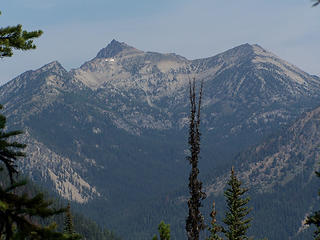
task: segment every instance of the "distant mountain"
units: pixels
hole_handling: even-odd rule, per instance
[[[167,54],[144,52],[114,39],[107,47],[99,51],[96,57],[81,66],[68,72],[57,62],[50,63],[37,70],[25,72],[0,88],[0,98],[11,128],[25,129],[25,136],[20,140],[28,144],[28,157],[20,163],[21,170],[30,175],[33,180],[57,192],[64,198],[84,204],[84,209],[100,222],[106,222],[125,235],[125,229],[115,222],[126,224],[130,220],[137,223],[142,213],[135,210],[142,203],[166,196],[169,192],[185,184],[189,169],[184,157],[187,152],[187,134],[189,109],[188,96],[188,86],[190,78],[195,78],[197,82],[204,81],[204,89],[202,113],[202,155],[201,164],[202,174],[208,174],[213,171],[223,171],[231,165],[236,154],[265,139],[269,134],[277,132],[294,121],[303,113],[317,107],[320,99],[320,79],[310,75],[281,59],[257,45],[244,44],[213,57],[203,59],[189,60],[173,53]],[[156,229],[157,219],[144,219],[141,228],[137,227],[128,239],[147,239],[151,236],[144,229]],[[238,158],[238,162],[247,163],[248,159]]]

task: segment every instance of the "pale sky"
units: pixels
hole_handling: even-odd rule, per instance
[[[0,18],[0,27],[21,23],[25,29],[30,30],[40,29],[44,31],[43,36],[36,40],[37,50],[22,52],[15,52],[13,57],[0,59],[0,85],[28,70],[36,69],[52,61],[57,60],[68,70],[79,67],[83,63],[91,59],[113,39],[123,42],[145,51],[154,51],[164,53],[173,52],[191,59],[213,56],[226,50],[244,43],[257,44],[311,74],[320,74],[320,7],[311,8],[312,2],[308,0],[111,0],[3,0],[0,7],[2,14]]]

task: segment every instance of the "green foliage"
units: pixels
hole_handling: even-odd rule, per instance
[[[320,240],[320,211],[317,211],[312,214],[314,215],[308,216],[306,223],[306,224],[311,225],[315,225],[316,227],[316,231],[314,233],[314,239],[319,240]],[[320,177],[320,172],[316,172],[317,177]],[[320,190],[318,193],[319,197],[320,195]]]
[[[53,202],[44,200],[44,196],[40,193],[35,196],[30,198],[26,193],[21,194],[16,194],[19,189],[27,183],[24,181],[19,181],[6,188],[0,186],[0,236],[6,239],[29,239],[27,238],[36,239],[71,239],[64,236],[60,233],[53,231],[55,224],[45,227],[43,227],[31,221],[32,217],[36,217],[46,218],[64,211],[64,209],[60,209],[48,208]]]
[[[232,167],[230,179],[228,182],[229,188],[225,192],[225,196],[227,199],[227,210],[224,222],[228,227],[228,230],[224,229],[225,236],[230,240],[239,240],[248,239],[246,233],[250,225],[249,224],[251,220],[250,218],[246,218],[251,210],[245,205],[250,201],[249,197],[245,198],[241,197],[249,190],[241,187],[241,182],[237,178],[234,171],[234,168]]]
[[[68,203],[66,211],[65,221],[64,228],[65,233],[69,234],[73,234],[74,232],[74,230],[72,218],[70,207],[70,203]]]
[[[200,133],[199,129],[200,125],[200,114],[201,108],[202,90],[203,84],[200,89],[198,107],[196,102],[195,85],[195,79],[193,79],[193,83],[189,82],[190,88],[190,100],[191,106],[189,122],[189,137],[188,141],[190,148],[190,152],[191,156],[188,156],[187,159],[192,167],[191,172],[189,176],[189,192],[191,196],[188,202],[188,206],[189,212],[188,216],[186,220],[186,228],[188,239],[194,240],[198,240],[200,231],[205,228],[204,219],[199,209],[202,205],[200,201],[206,199],[206,194],[202,190],[202,182],[198,180],[198,176],[199,172],[198,165],[200,150]]]
[[[160,236],[160,240],[170,240],[170,225],[168,224],[166,224],[162,221],[161,221],[158,227],[158,231]],[[158,240],[157,236],[155,236],[151,239],[154,240]]]
[[[20,157],[26,156],[24,155],[26,154],[20,151],[26,147],[25,143],[24,145],[15,141],[9,142],[9,138],[15,137],[21,134],[23,132],[19,131],[13,131],[7,132],[5,131],[6,123],[6,117],[2,115],[0,115],[0,161],[2,161],[5,166],[7,170],[12,184],[14,183],[13,175],[18,173],[16,167],[17,167],[15,161]],[[1,104],[0,106],[0,110],[3,108]]]
[[[213,203],[212,210],[210,215],[211,219],[211,225],[208,229],[210,232],[210,236],[205,240],[222,240],[222,238],[217,234],[222,232],[222,227],[217,224],[216,221],[216,215],[217,213],[215,209],[215,203],[213,200]]]
[[[10,57],[14,54],[13,53],[12,49],[23,50],[35,49],[36,47],[33,43],[33,39],[36,38],[40,37],[43,32],[40,30],[28,32],[29,31],[22,30],[22,25],[19,24],[15,26],[10,26],[2,28],[0,28],[0,58],[6,57]],[[1,16],[1,11],[0,14]]]
[[[65,217],[64,232],[67,236],[71,237],[72,240],[78,240],[82,239],[81,235],[75,233],[73,223],[71,211],[70,203],[68,203],[65,214],[66,215]]]

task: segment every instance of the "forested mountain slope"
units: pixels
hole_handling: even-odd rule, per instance
[[[283,130],[280,134],[271,137],[266,141],[238,155],[235,160],[238,170],[239,176],[245,185],[251,189],[252,201],[255,206],[255,213],[256,221],[253,225],[255,233],[263,234],[271,239],[311,239],[310,230],[308,235],[302,231],[307,227],[303,225],[307,215],[319,208],[317,196],[320,186],[320,182],[314,172],[319,169],[320,123],[320,106],[312,111],[305,113],[295,122],[288,128]],[[212,179],[213,183],[207,185],[207,193],[213,197],[215,195],[220,195],[227,178],[227,174]]]

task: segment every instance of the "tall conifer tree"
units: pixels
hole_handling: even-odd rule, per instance
[[[188,202],[189,213],[186,222],[186,227],[187,235],[189,240],[199,240],[199,235],[201,230],[205,229],[204,219],[200,211],[200,207],[202,206],[201,201],[205,199],[206,195],[202,189],[202,182],[198,178],[199,172],[198,165],[200,150],[200,119],[201,107],[202,93],[203,83],[201,83],[200,92],[199,94],[198,105],[196,100],[195,83],[195,79],[191,82],[193,83],[189,82],[190,105],[189,130],[189,137],[188,141],[190,149],[190,154],[187,158],[192,168],[189,177],[189,192],[191,196]]]
[[[224,230],[227,239],[232,240],[241,240],[248,239],[247,235],[247,231],[250,226],[251,219],[246,217],[251,210],[246,206],[251,199],[248,197],[243,198],[243,195],[249,190],[241,187],[242,183],[237,178],[233,167],[232,166],[230,179],[228,182],[229,188],[225,192],[225,196],[227,199],[227,210],[226,215],[224,221],[228,228]]]

